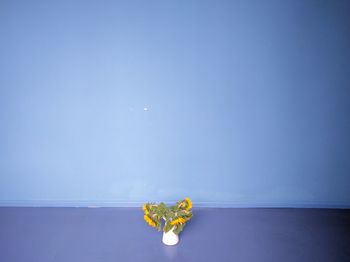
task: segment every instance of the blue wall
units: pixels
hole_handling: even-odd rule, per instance
[[[134,205],[147,200],[175,200],[189,195],[198,206],[350,206],[350,1],[293,0],[215,1],[163,1],[85,1],[19,1],[1,0],[0,8],[0,205],[66,205],[70,206],[103,205]]]

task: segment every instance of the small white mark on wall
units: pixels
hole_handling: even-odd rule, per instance
[[[144,107],[143,109],[144,111],[148,111],[150,109],[148,107]]]

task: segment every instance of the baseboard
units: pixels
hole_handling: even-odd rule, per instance
[[[193,207],[212,208],[327,208],[350,209],[350,202],[333,201],[282,201],[278,202],[272,201],[259,202],[257,201],[253,202],[235,201],[193,201]],[[141,207],[143,203],[148,202],[147,200],[143,201],[97,201],[91,200],[87,201],[83,200],[0,200],[0,207],[87,207],[91,208],[108,207]],[[177,201],[162,201],[168,204],[172,204]],[[157,201],[156,202],[161,202],[162,200]]]

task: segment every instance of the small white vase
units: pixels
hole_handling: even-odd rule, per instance
[[[162,242],[166,245],[173,246],[171,245],[176,245],[179,241],[179,239],[178,235],[173,232],[174,228],[174,227],[171,229],[166,233],[163,231],[163,235]]]

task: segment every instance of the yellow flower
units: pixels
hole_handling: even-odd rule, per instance
[[[145,214],[148,215],[149,214],[149,210],[147,208],[147,204],[144,204],[142,208]]]
[[[190,198],[186,197],[188,198],[185,198],[186,203],[187,201],[187,205],[186,209],[188,210],[192,208],[192,200],[191,202]]]
[[[144,219],[150,226],[155,227],[156,227],[156,223],[146,214],[145,216],[144,214]]]
[[[171,226],[172,225],[182,224],[186,222],[186,220],[182,218],[178,218],[174,220],[171,222]]]

